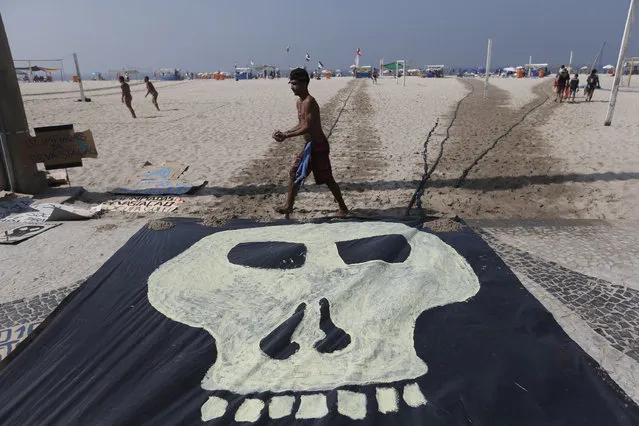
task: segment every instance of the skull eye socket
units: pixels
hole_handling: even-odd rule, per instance
[[[402,263],[408,258],[411,252],[411,248],[404,236],[399,234],[390,234],[353,240],[337,242],[336,244],[339,255],[346,264],[357,264],[376,260],[380,260],[389,263]]]
[[[238,244],[230,250],[227,256],[229,262],[233,264],[255,268],[266,269],[295,269],[304,266],[307,250],[305,244],[284,242],[247,242]]]

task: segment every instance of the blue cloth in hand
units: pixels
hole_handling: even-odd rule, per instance
[[[305,178],[308,176],[311,157],[312,147],[312,143],[310,140],[306,145],[303,152],[302,157],[299,162],[298,167],[296,173],[296,178],[294,183],[297,185],[303,186]]]

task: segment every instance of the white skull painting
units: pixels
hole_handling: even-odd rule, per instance
[[[148,281],[148,298],[153,307],[175,321],[206,330],[215,340],[218,356],[201,382],[202,388],[209,391],[229,391],[242,395],[265,393],[275,395],[268,407],[272,419],[288,415],[293,404],[291,394],[303,392],[296,416],[300,418],[319,418],[328,413],[323,393],[351,385],[376,385],[379,412],[397,411],[394,382],[407,383],[402,396],[409,406],[427,403],[414,380],[426,374],[429,368],[414,350],[415,321],[421,313],[431,308],[467,300],[479,291],[479,280],[462,256],[436,236],[402,224],[382,222],[343,222],[335,223],[271,226],[223,231],[204,238],[154,271]],[[353,418],[363,418],[366,414],[365,395],[341,389],[338,393],[338,411]],[[248,398],[235,415],[236,421],[257,421],[267,402]],[[202,409],[203,421],[224,414],[226,401],[213,396]]]

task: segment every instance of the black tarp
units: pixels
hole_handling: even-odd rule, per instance
[[[202,378],[217,359],[216,342],[207,331],[170,320],[148,303],[147,280],[154,270],[207,236],[223,230],[265,226],[241,220],[220,228],[207,228],[192,220],[174,219],[175,228],[157,232],[144,227],[75,292],[24,342],[0,366],[0,425],[166,425],[201,424],[201,407],[213,393],[201,389]],[[414,331],[414,347],[418,356],[428,364],[428,373],[416,380],[428,404],[412,409],[399,397],[399,412],[382,414],[377,410],[374,386],[347,386],[342,388],[366,395],[366,418],[355,421],[335,411],[336,390],[324,392],[330,413],[313,421],[297,419],[293,415],[272,421],[265,408],[256,424],[391,425],[462,425],[511,426],[639,425],[639,410],[598,366],[558,325],[550,313],[526,290],[510,270],[480,237],[466,228],[462,231],[434,234],[464,257],[479,279],[480,291],[467,301],[429,309],[418,316]],[[379,241],[383,260],[402,262],[407,250],[396,237]],[[225,415],[206,424],[234,424],[234,413],[246,397],[225,391],[214,394],[230,402]],[[299,406],[302,393],[291,393],[296,399],[293,411]],[[268,402],[268,392],[250,396]],[[397,244],[397,257],[388,252],[389,245]],[[370,253],[373,240],[360,243]],[[405,221],[410,226],[422,226],[420,221]],[[354,261],[365,261],[365,256],[355,254]],[[294,246],[281,246],[288,254]],[[344,243],[340,250],[356,244]]]

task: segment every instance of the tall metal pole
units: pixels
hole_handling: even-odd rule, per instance
[[[29,81],[33,81],[32,70],[32,68],[31,61],[28,61],[28,69]]]
[[[618,91],[622,76],[627,49],[627,46],[629,42],[637,6],[637,0],[631,0],[628,14],[619,53],[617,64],[616,72],[610,97],[608,110],[604,125],[609,127],[611,124],[617,97]]]
[[[0,175],[0,186],[19,192],[33,194],[38,192],[45,187],[45,179],[39,174],[35,164],[24,164],[22,156],[26,138],[29,134],[29,130],[13,60],[3,22],[0,13],[0,91],[2,95],[0,99],[0,140],[2,149],[0,155],[3,165]]]
[[[82,80],[80,72],[78,60],[77,55],[76,53],[73,53],[74,60],[76,69],[77,77],[79,85],[81,97],[81,101],[84,103],[85,99]]]
[[[532,77],[532,73],[531,75],[532,69],[532,56],[529,57],[528,68],[528,73],[527,77],[530,78]]]
[[[484,98],[486,98],[488,94],[489,77],[490,73],[491,62],[492,48],[492,39],[488,39],[487,57],[486,64],[484,88]]]
[[[403,66],[403,86],[405,86],[406,82],[406,62],[404,59]]]
[[[572,67],[573,55],[573,51],[570,52],[569,66],[568,64],[569,73],[572,74]]]

